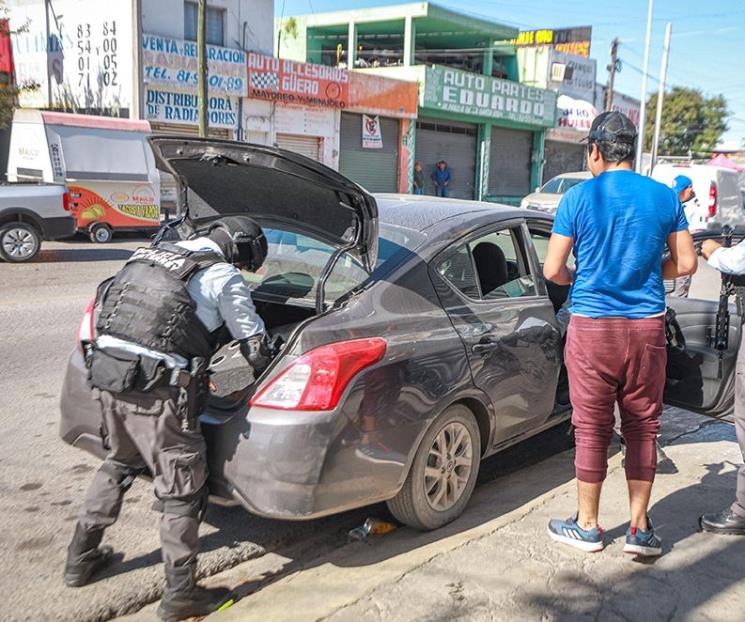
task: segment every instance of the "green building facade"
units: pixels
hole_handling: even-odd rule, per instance
[[[507,42],[517,37],[518,31],[511,27],[460,13],[426,2],[284,18],[276,23],[276,52],[279,57],[340,67],[419,82],[419,111],[415,127],[406,138],[411,180],[415,161],[420,161],[425,172],[427,194],[435,194],[429,179],[438,161],[446,160],[453,176],[450,195],[454,197],[516,203],[540,184],[545,130],[556,123],[556,94],[552,91],[520,84],[516,49]]]

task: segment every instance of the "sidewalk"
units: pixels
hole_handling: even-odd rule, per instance
[[[732,426],[687,415],[688,431],[666,433],[673,440],[666,450],[680,471],[673,475],[658,475],[650,513],[664,542],[664,556],[653,562],[641,562],[621,553],[627,518],[625,482],[619,455],[613,456],[600,510],[608,545],[602,553],[588,554],[551,542],[545,532],[549,517],[566,517],[576,509],[571,451],[479,487],[464,517],[440,531],[425,534],[402,528],[392,534],[342,548],[271,583],[254,568],[238,567],[208,582],[235,586],[243,598],[229,609],[207,618],[219,622],[330,620],[334,622],[358,621],[467,620],[691,620],[742,621],[745,607],[745,538],[714,536],[697,532],[697,518],[702,512],[722,509],[731,502],[735,484],[735,465],[741,461]]]

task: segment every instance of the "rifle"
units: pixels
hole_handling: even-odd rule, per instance
[[[729,298],[736,293],[735,284],[732,276],[721,272],[721,281],[720,294],[716,322],[714,341],[714,347],[718,353],[718,379],[723,378],[723,362],[724,354],[728,349],[730,320],[729,303]],[[726,248],[731,247],[733,234],[732,227],[725,225],[722,229],[722,245]]]

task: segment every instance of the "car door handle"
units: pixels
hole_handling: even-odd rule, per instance
[[[501,345],[497,342],[489,340],[490,341],[484,341],[473,345],[471,349],[474,354],[484,355],[498,348]]]

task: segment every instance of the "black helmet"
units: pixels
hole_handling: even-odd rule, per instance
[[[255,221],[248,217],[242,216],[233,216],[223,218],[213,223],[208,232],[208,237],[217,243],[228,261],[237,267],[251,271],[256,271],[262,266],[267,255],[268,245],[262,229]]]

